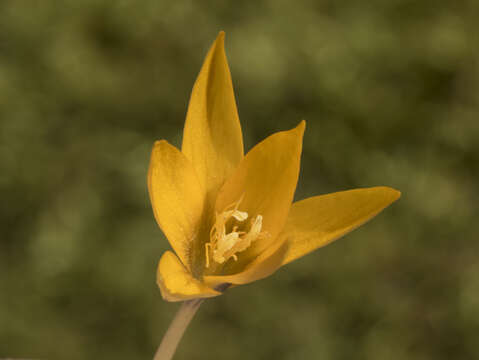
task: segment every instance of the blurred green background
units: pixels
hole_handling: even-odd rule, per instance
[[[129,0],[106,1],[90,0],[47,1],[1,0],[0,13],[0,357],[46,359],[150,359],[179,304],[163,302],[155,283],[156,262],[169,246],[153,219],[146,188],[146,173],[152,143],[161,137],[179,146],[190,92],[207,50],[220,30],[226,30],[226,43],[247,149],[275,131],[293,128],[302,118],[307,120],[301,176],[296,198],[359,187],[386,185],[402,190],[403,197],[375,220],[341,240],[282,269],[268,279],[233,289],[203,305],[181,343],[176,359],[479,359],[479,185],[479,27],[477,20],[479,2],[426,0],[354,1],[293,1],[274,0],[253,2]]]

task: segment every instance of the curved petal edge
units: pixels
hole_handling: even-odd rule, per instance
[[[244,268],[260,254],[277,242],[277,237],[286,222],[294,195],[299,175],[303,136],[305,128],[304,120],[291,130],[278,132],[268,137],[250,150],[238,167],[221,189],[216,200],[216,210],[219,214],[229,205],[236,202],[240,199],[239,209],[248,213],[251,218],[261,215],[263,220],[262,230],[269,235],[257,241],[241,255],[236,263],[231,264],[232,273],[236,273],[238,269]]]
[[[288,250],[283,260],[283,265],[295,260],[315,250],[328,244],[352,231],[375,216],[400,197],[401,193],[394,189],[387,187],[372,187],[339,192],[313,197],[293,203],[285,227],[280,235],[281,239],[289,244]]]
[[[224,283],[228,283],[237,285],[250,283],[262,279],[271,275],[282,266],[283,260],[288,249],[288,244],[285,243],[279,244],[273,246],[261,254],[242,271],[236,274],[228,275],[208,276],[204,276],[203,281],[211,287],[215,287]]]
[[[223,293],[216,291],[192,276],[181,263],[177,256],[170,251],[166,251],[162,256],[158,264],[157,277],[157,283],[160,289],[163,298],[167,301],[171,302],[188,300],[198,298],[204,298],[217,296]]]
[[[230,72],[224,48],[224,32],[220,32],[217,38],[209,50],[193,88],[189,103],[183,135],[182,151],[192,163],[198,175],[200,181],[207,191],[212,203],[219,188],[229,176],[243,158],[243,141]]]
[[[194,169],[188,159],[175,147],[164,140],[156,142],[152,151],[148,176],[148,189],[155,218],[176,253],[187,268],[191,270],[191,251],[192,245],[197,237],[201,224],[204,209],[205,191],[199,182]]]

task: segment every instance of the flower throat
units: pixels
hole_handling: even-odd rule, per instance
[[[240,204],[244,196],[242,196],[238,201],[228,206],[220,213],[216,212],[215,217],[215,222],[210,231],[210,241],[205,244],[206,260],[206,267],[210,267],[210,256],[214,262],[221,264],[232,258],[237,261],[238,257],[236,254],[245,250],[255,241],[268,235],[265,231],[261,232],[263,217],[259,214],[248,223],[248,213],[243,211],[238,210]]]

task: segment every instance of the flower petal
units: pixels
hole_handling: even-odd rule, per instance
[[[235,272],[262,252],[272,244],[283,227],[290,209],[298,179],[303,135],[306,122],[302,121],[297,127],[291,130],[275,133],[257,145],[248,153],[235,171],[222,188],[218,196],[216,204],[216,211],[220,213],[227,207],[242,198],[239,209],[248,213],[251,219],[261,214],[263,218],[263,230],[268,235],[254,242],[250,248],[241,253],[237,262],[229,262],[232,268],[225,271],[230,274]]]
[[[227,283],[234,284],[245,284],[253,282],[269,276],[282,266],[283,260],[288,249],[288,245],[285,241],[283,244],[279,243],[274,246],[269,248],[258,256],[258,257],[248,264],[244,270],[236,274],[230,275],[220,275],[204,276],[203,281],[211,287],[215,287],[221,284]]]
[[[192,163],[198,175],[200,181],[205,188],[213,205],[218,190],[243,158],[243,142],[230,73],[224,49],[224,31],[220,33],[209,51],[193,88],[188,109],[183,136],[182,151]]]
[[[148,187],[154,214],[159,225],[176,253],[187,268],[191,270],[191,252],[192,244],[198,233],[201,225],[204,204],[205,192],[198,180],[194,168],[186,157],[176,148],[163,139],[155,143],[152,151],[148,176]]]
[[[214,297],[215,296],[221,295],[221,293],[209,287],[192,276],[181,263],[177,256],[170,251],[166,251],[162,256],[158,264],[157,277],[157,283],[161,291],[163,298],[168,301],[180,301],[198,298]]]
[[[400,197],[400,191],[387,187],[373,187],[339,192],[310,198],[294,203],[291,209],[284,229],[279,237],[290,244],[282,264],[286,264],[315,250],[330,243],[353,230],[372,218]]]

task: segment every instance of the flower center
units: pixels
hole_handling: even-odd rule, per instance
[[[249,213],[238,210],[243,197],[241,197],[238,201],[227,207],[223,212],[215,214],[215,222],[210,232],[210,242],[205,244],[206,258],[206,267],[210,267],[210,255],[216,263],[222,264],[232,257],[236,262],[238,258],[236,253],[246,250],[252,243],[260,238],[268,236],[267,232],[261,231],[263,216],[258,215],[250,221],[249,227],[246,221]]]

